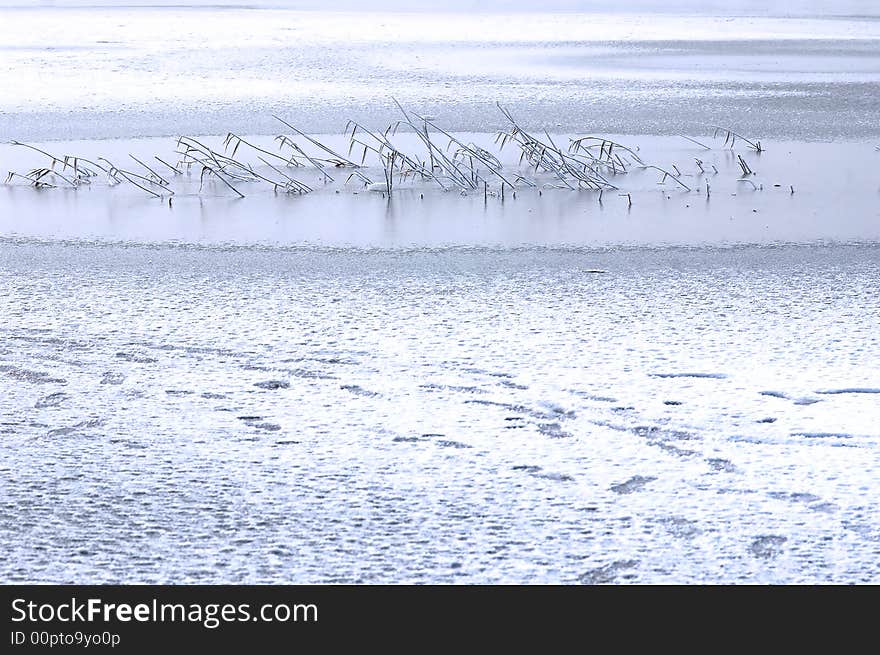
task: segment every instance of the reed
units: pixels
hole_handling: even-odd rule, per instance
[[[725,138],[723,145],[733,148],[737,138],[748,145],[748,147],[759,153],[764,151],[760,141],[758,140],[753,141],[745,137],[729,128],[718,126],[710,126],[713,131],[713,138],[717,139],[723,134]]]
[[[86,186],[103,173],[110,185],[130,184],[157,198],[174,196],[173,180],[197,166],[199,173],[198,193],[203,193],[206,180],[213,177],[239,197],[245,198],[243,184],[267,184],[276,192],[301,195],[312,192],[313,187],[291,175],[291,169],[314,168],[324,185],[336,182],[332,169],[350,168],[343,185],[356,181],[369,190],[393,195],[406,182],[436,184],[442,191],[480,192],[486,204],[490,197],[515,198],[517,188],[586,190],[598,192],[601,206],[605,189],[619,191],[632,207],[632,192],[620,189],[622,179],[637,170],[654,170],[661,174],[659,185],[671,181],[685,192],[693,191],[683,178],[719,175],[718,168],[695,156],[696,173],[684,173],[674,162],[669,169],[647,160],[637,148],[602,135],[584,134],[570,138],[563,148],[547,130],[526,130],[508,108],[496,103],[508,126],[495,134],[496,150],[465,141],[432,118],[407,108],[392,97],[400,117],[380,131],[350,119],[342,132],[349,145],[345,155],[276,115],[287,133],[275,136],[277,152],[235,132],[227,132],[220,148],[214,149],[201,139],[183,135],[177,139],[175,153],[181,158],[173,163],[157,155],[148,160],[128,153],[135,167],[125,170],[101,156],[93,160],[71,155],[60,156],[36,146],[12,140],[11,145],[32,150],[48,160],[46,165],[22,172],[10,171],[5,184],[23,182],[37,189]],[[733,149],[738,142],[761,154],[762,144],[726,127],[712,126],[714,139],[724,138],[723,145]],[[759,189],[749,178],[756,175],[742,154],[735,153],[740,181]],[[502,164],[504,148],[514,148],[519,157],[516,166]],[[707,151],[711,147],[690,136],[678,135]],[[412,133],[405,139],[397,136],[401,132]],[[712,192],[706,180],[706,198]]]

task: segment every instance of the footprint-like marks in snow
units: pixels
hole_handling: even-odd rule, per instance
[[[792,401],[794,405],[799,405],[803,406],[810,405],[820,402],[820,399],[805,397],[792,398],[783,392],[771,390],[759,391],[759,395]]]
[[[638,566],[640,560],[618,560],[606,565],[590,570],[583,574],[579,578],[579,582],[583,584],[595,585],[596,584],[606,584],[614,582],[622,573]]]
[[[670,516],[656,519],[656,522],[663,526],[673,537],[684,539],[692,539],[702,532],[699,528],[697,522],[683,517]]]
[[[579,390],[569,389],[569,392],[581,398],[597,402],[612,403],[618,402],[616,398],[606,396],[598,395],[592,393]]]
[[[121,351],[115,354],[116,358],[133,363],[146,364],[157,363],[158,359],[148,356],[135,353]]]
[[[460,449],[468,449],[473,447],[470,445],[455,441],[451,440],[440,440],[435,442],[438,447]]]
[[[286,381],[280,380],[269,380],[255,383],[254,384],[256,387],[267,390],[287,389],[290,387],[290,383]]]
[[[34,408],[40,409],[43,408],[56,407],[62,404],[69,396],[63,392],[58,392],[49,395],[37,401]]]
[[[571,433],[564,431],[559,423],[540,423],[537,427],[539,433],[552,438],[571,438]]]
[[[720,458],[709,458],[705,460],[711,468],[716,471],[730,473],[735,473],[739,471],[733,463],[726,459]]]
[[[420,388],[430,391],[451,391],[467,393],[488,393],[485,390],[475,386],[451,385],[432,383],[419,384]]]
[[[542,467],[537,465],[514,465],[512,470],[525,472],[537,478],[560,482],[567,482],[575,480],[572,476],[565,474],[550,472],[543,472]]]
[[[21,381],[36,384],[45,384],[49,383],[66,384],[68,380],[61,378],[55,378],[44,372],[32,371],[14,366],[10,365],[0,365],[0,373],[4,373],[11,378]]]
[[[662,378],[688,378],[711,379],[726,379],[729,375],[722,373],[687,372],[670,372],[668,373],[654,373],[650,374],[651,377]]]
[[[641,491],[646,486],[651,482],[655,481],[657,478],[653,476],[643,476],[637,475],[624,482],[615,484],[610,487],[611,491],[621,495],[625,495]]]
[[[783,546],[788,540],[786,537],[777,535],[764,535],[756,538],[750,545],[748,549],[751,554],[756,558],[766,560],[774,558],[783,552]]]
[[[380,395],[379,393],[367,390],[357,385],[349,384],[339,386],[341,389],[349,392],[355,395],[363,397],[376,397]]]
[[[103,419],[91,419],[82,421],[72,426],[54,429],[47,431],[47,436],[51,437],[58,436],[64,436],[77,433],[86,429],[103,426],[104,422]]]
[[[818,432],[799,431],[790,433],[790,436],[795,437],[800,437],[818,439],[832,438],[847,439],[852,438],[854,435],[848,433],[838,432]]]
[[[277,431],[281,430],[281,426],[278,424],[269,422],[265,420],[265,417],[261,416],[239,416],[237,418],[250,427],[266,431]]]

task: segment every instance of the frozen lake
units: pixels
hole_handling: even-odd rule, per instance
[[[237,8],[4,9],[0,28],[0,88],[11,90],[0,97],[0,141],[152,136],[181,134],[272,133],[278,128],[270,114],[279,113],[309,132],[340,133],[350,117],[381,127],[397,117],[390,96],[432,115],[450,129],[488,133],[504,125],[493,104],[498,100],[515,111],[525,125],[567,132],[594,131],[622,134],[705,133],[707,124],[730,124],[765,137],[804,139],[877,138],[880,132],[880,22],[870,2],[850,9],[874,14],[844,17],[802,13],[795,17],[658,14],[459,14],[312,12]]]
[[[131,157],[174,159],[175,135],[196,134],[219,150],[229,129],[268,149],[280,130],[273,111],[342,150],[348,117],[380,129],[398,117],[390,96],[487,149],[504,121],[494,102],[502,101],[528,129],[562,140],[583,133],[612,134],[650,163],[678,171],[689,192],[654,169],[632,169],[604,193],[549,188],[506,149],[503,166],[538,181],[506,197],[403,183],[392,199],[345,182],[346,168],[327,183],[312,169],[290,169],[316,190],[302,197],[275,193],[270,184],[240,183],[243,199],[195,172],[173,177],[174,204],[98,175],[89,186],[37,190],[19,181],[0,187],[0,581],[9,582],[839,583],[880,582],[880,179],[880,23],[875,16],[818,15],[805,9],[793,17],[496,13],[484,16],[294,12],[274,8],[0,9],[0,87],[0,141],[24,140],[59,155],[102,156],[135,168]],[[762,140],[766,151],[730,150],[711,136],[710,124],[723,124]],[[2,143],[0,172],[48,165],[39,153]],[[743,176],[736,153],[755,173]]]

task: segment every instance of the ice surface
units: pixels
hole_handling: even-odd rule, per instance
[[[693,133],[718,122],[770,137],[808,140],[880,136],[880,21],[864,16],[829,16],[816,12],[787,17],[759,15],[731,16],[666,14],[550,13],[439,14],[296,11],[258,8],[119,8],[107,9],[3,9],[0,24],[0,141],[173,135],[177,134],[276,133],[272,113],[282,114],[307,131],[338,134],[352,117],[381,128],[396,115],[389,96],[417,106],[455,130],[489,132],[504,125],[493,103],[510,105],[526,127],[636,134]]]

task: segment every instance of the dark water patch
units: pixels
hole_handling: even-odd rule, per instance
[[[825,395],[848,394],[880,394],[880,388],[856,387],[848,387],[850,388],[833,389],[817,390],[816,393]]]
[[[275,442],[275,445],[280,445],[278,446],[287,445],[292,445],[301,443],[300,441],[292,440],[280,440]]]
[[[625,495],[641,491],[649,483],[656,480],[657,478],[653,476],[643,476],[637,475],[624,482],[612,485],[610,490],[618,494]]]
[[[769,390],[764,391],[759,391],[759,395],[776,398],[783,399],[788,399],[788,397],[784,392]]]
[[[39,409],[44,408],[60,406],[69,396],[65,393],[61,392],[57,392],[44,397],[39,400],[35,403],[35,408]]]
[[[526,390],[529,388],[528,386],[516,383],[509,380],[501,380],[498,385],[508,388],[519,390]]]
[[[365,397],[376,397],[380,395],[378,392],[375,392],[364,389],[358,385],[353,385],[347,384],[345,385],[341,385],[340,388],[353,394],[358,396]]]
[[[733,473],[738,471],[737,467],[729,460],[721,458],[707,458],[706,461],[710,468],[716,471],[722,472]]]
[[[243,415],[236,418],[245,422],[249,422],[260,421],[266,417],[254,415]]]
[[[663,404],[669,406],[679,406],[683,404],[681,401],[669,400],[665,400],[667,401],[663,401]]]
[[[165,393],[170,396],[176,397],[180,397],[192,395],[196,392],[189,390],[176,390],[172,389],[170,390],[165,390]]]
[[[125,375],[120,373],[110,372],[105,372],[100,381],[100,384],[115,385],[120,385],[125,379]]]
[[[536,465],[514,465],[511,470],[519,471],[523,471],[529,473],[536,473],[541,471],[543,467]]]
[[[783,545],[788,541],[787,537],[776,535],[764,535],[756,538],[750,545],[748,549],[753,556],[759,559],[769,559],[774,558],[783,552]]]
[[[402,443],[414,443],[419,442],[428,441],[428,438],[421,436],[397,436],[392,439],[393,442]]]
[[[19,381],[37,384],[46,384],[51,383],[66,384],[67,380],[60,378],[55,378],[44,372],[31,371],[26,369],[22,369],[11,365],[0,365],[0,373],[4,373],[8,376]]]
[[[639,563],[639,560],[618,560],[604,566],[593,569],[581,575],[578,579],[581,584],[586,584],[590,585],[597,584],[606,584],[614,582],[621,573],[636,567]]]
[[[635,406],[616,406],[611,408],[611,411],[613,411],[617,413],[622,413],[635,410]]]
[[[651,377],[662,378],[689,378],[712,379],[724,379],[728,377],[728,374],[718,373],[688,372],[676,372],[672,373],[654,373],[650,374]]]
[[[776,422],[778,420],[774,417],[767,417],[760,419],[756,420],[756,423],[763,424],[771,424]]]
[[[258,382],[253,385],[259,388],[267,390],[287,389],[290,387],[290,383],[286,381],[280,380],[270,380]]]
[[[133,363],[148,364],[159,362],[156,358],[123,351],[115,354],[116,358]]]
[[[220,393],[209,392],[205,392],[201,394],[201,398],[216,400],[227,399],[227,395]]]

